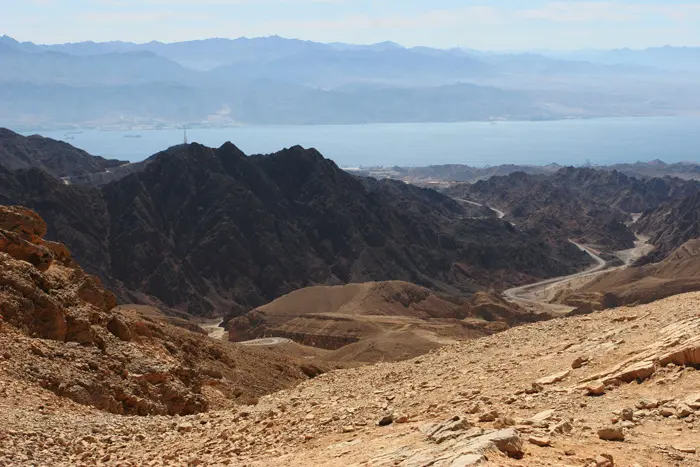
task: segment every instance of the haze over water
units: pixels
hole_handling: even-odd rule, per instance
[[[542,165],[556,162],[565,165],[621,163],[661,159],[667,162],[700,161],[700,118],[627,118],[526,122],[497,122],[386,124],[308,126],[243,126],[232,128],[187,130],[189,141],[217,147],[229,140],[248,154],[275,152],[285,147],[296,145],[315,148],[342,167],[377,166],[419,166],[439,164],[465,164],[477,166],[508,164],[527,164]],[[129,132],[86,130],[80,134],[68,134],[64,131],[41,131],[42,135],[61,140],[72,137],[68,142],[95,155],[132,161],[140,161],[159,151],[183,142],[182,130],[133,131]],[[142,138],[125,138],[137,134]]]

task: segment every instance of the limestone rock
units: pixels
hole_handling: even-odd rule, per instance
[[[686,397],[684,401],[687,406],[694,410],[700,410],[700,393],[695,393],[697,394],[692,394]]]
[[[657,408],[659,405],[658,401],[657,401],[653,399],[642,399],[637,403],[636,407],[640,409],[644,409],[649,410]]]
[[[564,421],[557,424],[551,429],[551,433],[558,434],[565,434],[570,433],[573,429],[573,428],[572,424],[568,421]]]
[[[542,447],[546,447],[551,445],[551,439],[546,437],[530,436],[527,440],[532,444]]]
[[[491,422],[496,420],[499,416],[499,414],[497,410],[489,410],[479,416],[479,421],[482,422]]]
[[[555,412],[553,409],[549,409],[538,413],[532,417],[531,416],[530,420],[533,424],[537,424],[550,420],[553,416]]]
[[[451,460],[448,467],[463,467],[476,466],[484,464],[488,462],[486,456],[479,454],[463,454]]]
[[[193,427],[192,423],[188,422],[182,422],[184,423],[180,423],[177,427],[177,431],[181,433],[187,433],[192,432],[193,428]]]
[[[596,381],[589,384],[585,387],[588,395],[593,396],[600,396],[605,394],[606,389],[604,384],[600,381]]]
[[[631,408],[626,408],[621,411],[621,419],[627,421],[632,421],[634,418],[634,412]]]
[[[607,441],[625,441],[625,436],[621,427],[614,427],[609,427],[603,428],[598,431],[598,435],[600,439]]]
[[[538,379],[534,384],[543,385],[550,385],[554,384],[563,380],[571,374],[571,370],[567,370],[557,373]]]
[[[587,465],[593,467],[614,467],[614,462],[612,456],[608,454],[604,454],[598,456],[592,461]]]
[[[464,445],[459,445],[458,449],[471,453],[482,454],[496,449],[513,458],[521,458],[523,454],[523,443],[518,431],[512,428],[499,430],[483,434],[479,436],[468,438]]]
[[[656,372],[655,362],[651,361],[643,361],[641,362],[634,363],[626,367],[604,380],[604,383],[609,384],[615,381],[619,381],[627,383],[635,381],[642,381],[647,379]]]
[[[693,414],[694,410],[690,408],[687,404],[683,403],[679,403],[676,408],[677,409],[676,414],[679,418],[685,418]]]
[[[585,356],[579,356],[572,362],[571,367],[574,369],[578,369],[582,367],[590,361],[589,357]]]
[[[474,426],[469,421],[464,418],[459,416],[456,416],[447,422],[429,425],[421,427],[421,431],[427,436],[427,438],[439,444],[447,440],[456,438],[462,435]]]

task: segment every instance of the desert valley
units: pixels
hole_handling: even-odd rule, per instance
[[[508,166],[485,168],[442,166],[344,171],[316,150],[294,146],[269,155],[246,155],[231,142],[214,149],[195,143],[172,146],[139,163],[99,158],[63,142],[1,129],[0,140],[0,465],[455,466],[635,466],[700,465],[700,320],[700,165],[653,162],[602,167]]]

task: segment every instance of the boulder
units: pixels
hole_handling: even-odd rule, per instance
[[[656,372],[656,367],[654,361],[643,361],[641,362],[637,362],[625,367],[604,380],[605,385],[618,381],[629,383],[635,381],[642,381],[647,379]]]
[[[431,424],[421,427],[421,431],[432,441],[439,444],[445,441],[456,438],[465,434],[467,430],[468,430],[474,427],[469,421],[464,418],[459,416],[455,416],[450,420],[443,423]]]
[[[624,441],[625,437],[624,433],[621,427],[607,427],[599,430],[598,435],[601,440],[610,441]]]
[[[574,369],[578,369],[582,367],[590,361],[589,357],[583,356],[579,356],[572,362],[571,367]]]
[[[107,328],[111,334],[117,337],[121,340],[126,342],[131,341],[133,337],[130,328],[128,324],[124,319],[117,315],[115,315],[108,321]]]
[[[696,393],[690,395],[685,398],[684,403],[689,407],[694,410],[700,410],[700,393]]]
[[[518,431],[512,428],[509,428],[484,434],[480,436],[471,439],[466,447],[468,452],[483,453],[492,450],[493,445],[500,451],[513,458],[520,459],[523,455],[523,443]]]
[[[531,444],[542,447],[547,447],[551,445],[551,439],[546,437],[530,436],[528,440]]]
[[[605,385],[600,381],[596,381],[587,385],[585,388],[589,396],[600,396],[604,394],[606,390]]]

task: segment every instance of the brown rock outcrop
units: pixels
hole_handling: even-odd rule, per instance
[[[37,214],[24,208],[0,206],[0,357],[8,362],[2,368],[19,379],[44,388],[79,403],[118,414],[189,414],[205,411],[212,405],[246,403],[270,391],[288,386],[307,378],[300,362],[265,350],[249,349],[211,340],[205,335],[170,325],[158,312],[139,312],[137,308],[116,308],[115,295],[104,289],[98,278],[85,273],[72,259],[64,245],[44,241],[45,225]],[[256,370],[261,363],[269,369],[263,373]]]

